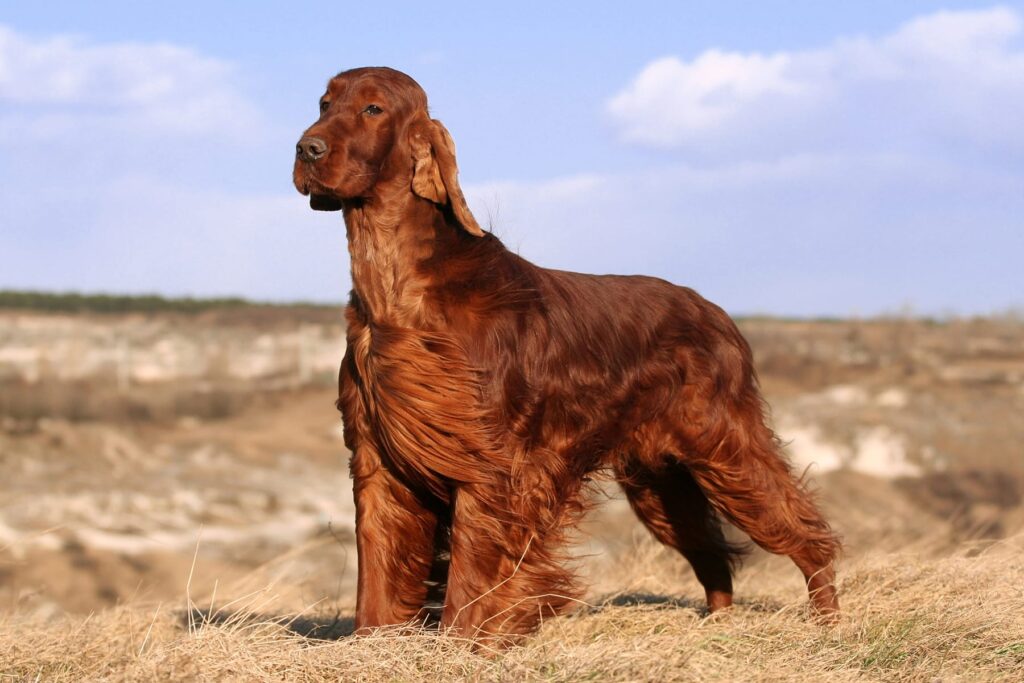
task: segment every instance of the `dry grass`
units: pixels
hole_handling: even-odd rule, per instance
[[[643,593],[613,596],[567,617],[550,621],[522,646],[488,656],[472,653],[461,640],[421,631],[395,630],[368,637],[331,639],[348,624],[327,617],[267,618],[272,591],[264,591],[214,611],[218,618],[190,623],[178,606],[127,606],[80,618],[48,623],[9,617],[0,625],[0,680],[358,680],[362,681],[449,680],[626,681],[735,680],[1023,680],[1024,669],[1024,536],[985,547],[964,547],[959,554],[938,560],[909,555],[865,555],[842,570],[843,621],[836,627],[822,629],[807,621],[803,597],[793,590],[779,603],[779,577],[764,571],[741,587],[747,599],[728,613],[706,618],[699,610],[697,585],[688,582],[681,594],[671,598]],[[652,577],[656,585],[664,568],[647,556],[641,566],[621,567],[623,575]]]

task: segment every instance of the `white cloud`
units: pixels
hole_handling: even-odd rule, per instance
[[[137,134],[188,136],[215,134],[237,136],[249,133],[258,122],[258,113],[234,82],[236,75],[233,65],[188,48],[164,43],[94,43],[74,36],[31,37],[0,25],[0,103],[3,107],[1,141],[12,142],[34,139],[50,140],[62,135],[80,135],[116,129]]]
[[[731,159],[834,150],[908,150],[917,153],[959,145],[983,149],[994,145],[1024,150],[1024,52],[1020,45],[1022,17],[1011,9],[999,7],[983,11],[942,12],[914,19],[884,38],[843,38],[822,49],[761,54],[709,50],[688,61],[669,56],[649,63],[624,90],[610,99],[606,108],[626,141],[664,148],[678,148],[713,159]]]
[[[801,84],[787,76],[790,58],[783,54],[768,56],[754,54],[746,55],[709,49],[690,64],[671,56],[656,60],[645,67],[630,86],[611,100],[608,105],[609,112],[623,125],[625,138],[633,141],[658,145],[671,145],[680,137],[714,128],[737,116],[760,99],[770,96],[798,96],[803,89]]]
[[[1016,12],[1008,8],[999,7],[981,11],[944,11],[911,20],[892,35],[881,42],[886,49],[910,58],[923,57],[941,62],[960,63],[987,55],[997,57],[1004,51],[1006,44],[1021,31],[1021,18]]]

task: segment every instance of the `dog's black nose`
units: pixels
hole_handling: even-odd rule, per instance
[[[296,144],[296,154],[298,158],[307,161],[314,161],[322,157],[327,153],[328,149],[327,143],[321,139],[316,137],[304,137]]]

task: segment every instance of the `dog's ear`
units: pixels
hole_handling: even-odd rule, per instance
[[[470,210],[458,182],[458,171],[455,154],[455,145],[450,135],[440,121],[429,119],[425,113],[410,125],[409,142],[413,157],[414,169],[412,188],[416,195],[442,205],[450,205],[456,219],[466,232],[479,237],[485,235]]]
[[[310,207],[314,210],[321,211],[337,211],[342,209],[342,205],[339,199],[326,195],[311,194],[309,200]]]

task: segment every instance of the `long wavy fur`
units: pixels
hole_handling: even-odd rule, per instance
[[[348,347],[340,373],[338,402],[353,460],[360,568],[356,620],[359,630],[437,616],[443,629],[508,643],[570,606],[578,590],[566,548],[567,536],[587,507],[587,483],[598,470],[609,470],[622,486],[635,512],[658,540],[678,550],[692,565],[713,610],[732,604],[732,575],[742,549],[724,539],[721,520],[730,521],[768,551],[790,556],[805,576],[816,612],[827,617],[838,609],[832,565],[840,544],[802,482],[794,476],[767,421],[748,345],[728,315],[693,291],[654,278],[586,275],[543,269],[517,256],[477,226],[458,188],[453,143],[441,124],[426,114],[426,96],[409,77],[387,69],[360,69],[340,74],[328,86],[326,114],[305,133],[333,151],[324,158],[296,161],[296,187],[334,194],[313,204],[344,206],[354,287],[348,311]],[[371,99],[391,116],[372,126],[346,112],[358,111]]]

